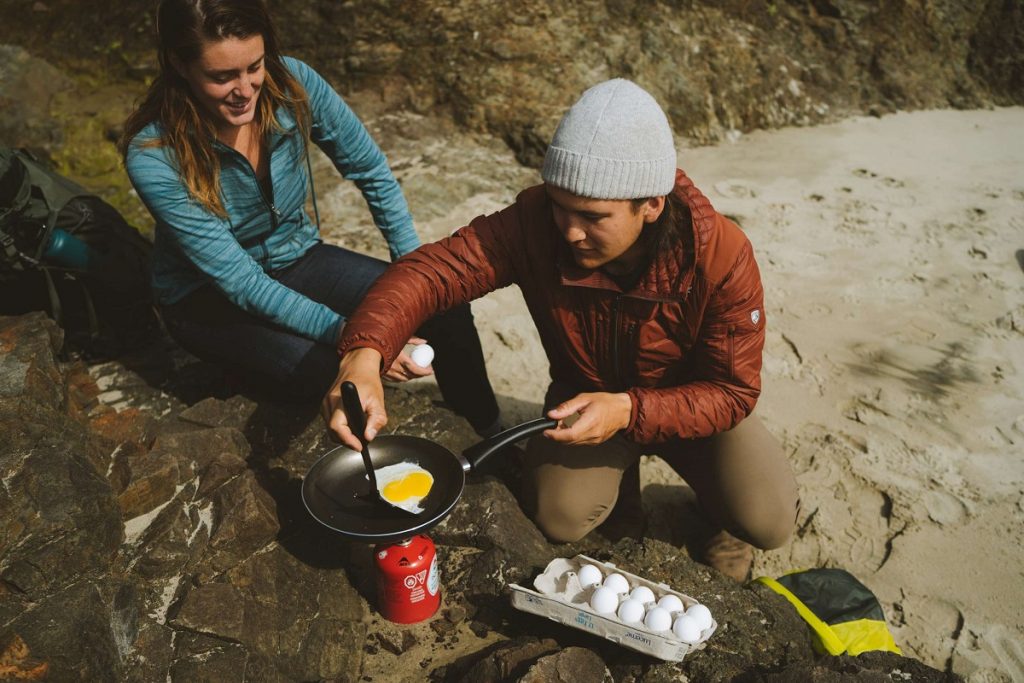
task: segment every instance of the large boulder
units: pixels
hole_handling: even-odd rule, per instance
[[[13,147],[30,147],[48,151],[56,149],[64,140],[57,121],[51,112],[52,99],[58,94],[69,90],[73,83],[62,72],[43,59],[32,55],[21,46],[0,44],[0,144]]]

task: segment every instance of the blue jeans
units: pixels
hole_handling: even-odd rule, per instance
[[[162,308],[163,319],[172,337],[193,355],[251,379],[261,389],[294,400],[319,400],[327,392],[337,375],[339,360],[335,347],[313,341],[242,310],[210,284],[186,296],[183,300]],[[441,394],[447,404],[479,431],[492,427],[498,419],[498,408],[486,371],[479,338],[468,304],[431,318],[416,333],[429,341],[436,351],[433,365]],[[388,267],[386,262],[333,245],[317,244],[292,266],[270,274],[280,283],[328,307],[346,318],[353,313],[375,280]]]

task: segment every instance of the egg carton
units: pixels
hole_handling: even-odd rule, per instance
[[[643,624],[624,624],[612,613],[600,614],[591,607],[589,601],[593,588],[584,588],[576,574],[584,564],[595,564],[606,577],[613,573],[623,574],[632,589],[644,585],[654,592],[656,599],[673,594],[681,600],[685,609],[699,603],[696,599],[674,590],[665,584],[653,582],[634,574],[622,570],[612,563],[601,562],[581,554],[571,558],[554,558],[534,581],[535,590],[515,584],[510,585],[512,606],[522,611],[539,615],[574,628],[595,634],[625,647],[667,661],[681,661],[690,653],[704,648],[707,641],[718,627],[713,618],[711,626],[703,630],[700,643],[692,644],[681,641],[671,630],[655,633],[645,628]]]

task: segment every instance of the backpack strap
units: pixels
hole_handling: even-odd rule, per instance
[[[50,273],[50,269],[45,267],[40,267],[46,283],[48,295],[50,302],[52,316],[57,325],[63,327],[63,312],[61,302],[52,277]]]
[[[0,248],[11,263],[16,263],[21,261],[22,254],[16,247],[14,238],[4,231],[2,227],[2,217],[0,217]]]

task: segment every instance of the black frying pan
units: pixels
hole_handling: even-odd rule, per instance
[[[370,442],[370,456],[375,469],[407,461],[413,462],[431,473],[435,481],[428,495],[421,503],[424,512],[414,514],[394,507],[381,500],[370,483],[361,453],[344,446],[329,451],[316,461],[307,473],[302,483],[302,496],[305,506],[316,520],[349,539],[375,543],[394,542],[428,530],[444,519],[461,497],[465,482],[465,475],[495,452],[517,441],[555,426],[558,422],[545,418],[539,418],[511,428],[468,448],[459,456],[440,445],[422,437],[399,435],[383,435]]]

